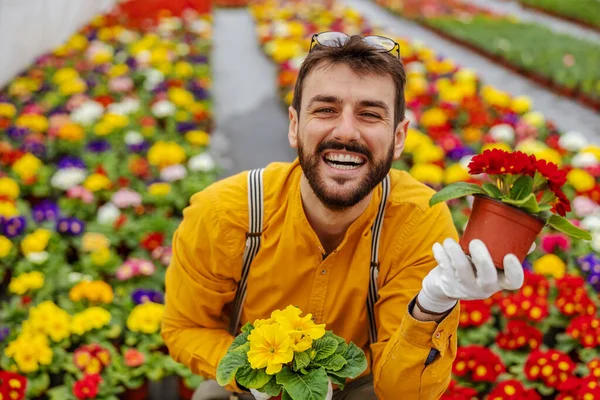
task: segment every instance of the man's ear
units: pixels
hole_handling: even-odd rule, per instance
[[[289,120],[290,120],[289,124],[288,137],[291,148],[298,148],[298,114],[294,107],[290,106],[288,107],[289,114]]]
[[[409,122],[406,118],[398,124],[394,133],[395,137],[394,155],[394,159],[397,160],[399,159],[403,151],[408,130]]]

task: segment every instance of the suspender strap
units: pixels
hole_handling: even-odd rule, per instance
[[[377,290],[378,292],[377,279],[378,275],[379,259],[378,255],[380,238],[383,224],[385,209],[390,189],[390,179],[389,175],[382,181],[382,196],[378,211],[378,213],[372,228],[372,237],[371,258],[370,269],[369,290],[367,298],[367,309],[369,320],[369,335],[370,343],[372,344],[377,342],[377,327],[375,317],[374,306],[378,299]]]
[[[260,247],[264,213],[263,204],[263,169],[256,169],[250,171],[248,175],[248,193],[249,215],[249,228],[243,258],[243,265],[241,277],[234,302],[231,315],[229,331],[233,336],[237,335],[246,294],[247,282],[250,266]]]

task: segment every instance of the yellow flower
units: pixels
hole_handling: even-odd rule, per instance
[[[35,290],[43,287],[44,283],[44,276],[41,272],[37,271],[33,271],[28,273],[23,273],[17,276],[12,278],[9,284],[9,290],[10,292],[18,295],[22,295],[26,293],[31,290]]]
[[[404,150],[405,153],[415,153],[420,146],[425,145],[431,145],[433,144],[431,140],[428,136],[421,132],[413,128],[409,128],[407,134],[405,141]]]
[[[84,79],[79,78],[71,80],[61,83],[58,89],[61,94],[66,95],[72,95],[85,92],[87,88],[87,85]]]
[[[79,76],[78,72],[73,68],[69,67],[65,67],[58,70],[54,73],[52,80],[55,84],[59,85],[72,80],[78,78]]]
[[[39,228],[34,231],[34,232],[24,237],[21,243],[21,248],[22,252],[26,255],[30,253],[35,253],[40,252],[45,250],[52,234],[49,230]]]
[[[420,95],[426,93],[428,86],[428,81],[423,77],[416,77],[408,80],[406,86],[406,94],[413,98]]]
[[[191,131],[190,131],[185,134],[185,138],[190,144],[200,146],[207,146],[210,142],[210,136],[204,131],[197,130],[193,130]]]
[[[145,302],[135,307],[131,312],[127,320],[127,325],[128,329],[134,332],[140,332],[148,334],[156,333],[159,329],[164,312],[164,306],[165,305],[151,302]]]
[[[13,118],[16,114],[16,107],[12,104],[10,103],[0,102],[0,117]]]
[[[168,49],[164,47],[158,47],[154,49],[151,52],[150,62],[155,65],[165,64],[169,62],[170,61],[170,57]]]
[[[160,196],[164,196],[170,193],[171,189],[171,185],[169,183],[163,182],[158,182],[160,183],[155,183],[150,185],[148,189],[148,190],[151,195]]]
[[[542,159],[555,164],[560,167],[563,163],[560,153],[556,150],[548,147],[540,151],[535,152],[534,155],[535,155],[537,159]]]
[[[595,187],[595,178],[590,174],[586,171],[581,169],[572,169],[567,175],[567,181],[579,192],[586,192],[590,190]]]
[[[507,144],[503,142],[497,142],[495,143],[488,143],[483,146],[482,147],[480,153],[482,153],[486,150],[490,150],[495,149],[503,150],[508,152],[512,152],[510,145]]]
[[[168,92],[169,100],[174,104],[179,107],[183,108],[193,104],[195,100],[193,94],[185,89],[177,87],[171,87]]]
[[[89,331],[101,328],[109,324],[111,319],[111,315],[110,312],[99,307],[91,307],[73,316],[71,323],[71,328],[72,332],[78,335],[82,335]]]
[[[0,197],[5,196],[13,200],[17,199],[20,193],[20,189],[18,183],[12,179],[8,177],[0,177]]]
[[[110,250],[107,248],[103,248],[96,250],[92,251],[91,255],[90,255],[92,262],[95,266],[103,266],[108,263],[109,259],[110,261],[111,255]]]
[[[109,77],[116,77],[127,74],[129,71],[129,67],[125,64],[112,65],[108,73]]]
[[[522,95],[524,96],[519,96],[512,99],[511,106],[510,106],[512,111],[518,114],[522,114],[529,111],[531,108],[531,100],[528,96]]]
[[[421,117],[420,123],[425,127],[429,127],[440,126],[446,124],[447,120],[447,115],[442,109],[438,108],[431,108],[423,113]]]
[[[29,318],[26,325],[23,326],[23,332],[28,332],[32,334],[43,334],[48,336],[55,342],[59,342],[70,336],[71,332],[70,328],[71,320],[71,316],[64,310],[59,307],[51,301],[45,301],[30,310]]]
[[[149,163],[162,169],[167,166],[178,164],[182,164],[186,159],[185,149],[175,142],[157,141],[149,150],[147,155]]]
[[[449,184],[469,180],[470,176],[467,169],[462,165],[460,163],[456,163],[447,167],[444,172],[444,184],[448,185]]]
[[[29,129],[35,132],[43,133],[47,131],[49,124],[47,119],[44,115],[30,113],[32,114],[23,114],[19,116],[15,122],[17,126]]]
[[[413,160],[415,164],[420,164],[429,163],[442,160],[444,159],[444,150],[432,143],[433,144],[425,144],[420,146],[413,154]]]
[[[565,263],[561,259],[561,258],[554,254],[547,254],[533,262],[533,270],[537,273],[545,275],[551,275],[556,279],[560,279],[565,275],[566,267]]]
[[[13,246],[12,242],[7,238],[7,237],[0,235],[0,258],[3,258],[7,256],[10,252]]]
[[[91,175],[87,178],[83,184],[84,187],[92,192],[96,192],[102,190],[106,190],[111,188],[111,182],[109,178],[102,174],[95,173]]]
[[[58,137],[64,140],[69,141],[79,141],[84,138],[84,132],[83,128],[79,125],[74,123],[68,123],[61,126],[58,131]]]
[[[4,216],[4,217],[9,218],[20,215],[19,214],[19,212],[16,206],[13,202],[7,201],[0,201],[0,216]]]
[[[174,73],[175,75],[181,78],[189,78],[193,76],[194,71],[192,66],[190,63],[183,61],[179,61],[175,64]]]
[[[110,247],[110,241],[107,236],[101,233],[92,232],[88,232],[83,235],[82,240],[82,250],[85,252],[90,252]]]
[[[596,159],[600,160],[600,146],[594,145],[589,145],[587,146],[581,150],[582,153],[586,153],[585,152],[594,154],[596,157]]]
[[[316,325],[312,320],[312,314],[308,313],[305,317],[300,317],[301,311],[299,308],[289,305],[283,310],[276,310],[272,312],[271,317],[273,319],[284,329],[289,333],[307,335],[311,337],[314,340],[318,339],[325,335],[325,324]]]
[[[270,375],[276,374],[281,371],[283,364],[292,361],[294,353],[291,343],[290,335],[278,323],[268,325],[263,325],[253,330],[248,337],[250,344],[250,349],[247,354],[251,367],[257,369],[266,368],[266,373]]]
[[[416,164],[410,169],[409,173],[416,179],[424,183],[435,184],[441,184],[443,180],[444,173],[442,168],[434,164]]]
[[[123,128],[127,127],[129,123],[129,119],[127,116],[119,114],[112,113],[108,113],[103,116],[102,121],[102,122],[107,124],[109,126],[116,129]]]
[[[13,359],[17,364],[18,369],[23,373],[31,373],[37,371],[40,365],[50,365],[53,357],[53,350],[48,346],[48,341],[45,335],[36,334],[34,335],[21,333],[16,339],[11,342],[5,350],[5,355]]]
[[[530,111],[524,115],[523,115],[522,119],[529,124],[534,126],[537,127],[542,127],[545,123],[545,119],[543,115],[539,112]]]
[[[69,298],[75,302],[83,300],[81,299],[86,299],[91,302],[108,304],[112,303],[114,297],[114,293],[111,286],[107,283],[103,281],[81,281],[72,288],[69,293]]]
[[[481,130],[479,128],[473,127],[467,127],[463,129],[462,133],[462,137],[466,144],[470,144],[479,142],[481,138],[482,134]]]
[[[35,157],[32,153],[27,153],[12,165],[12,169],[22,180],[26,180],[35,176],[36,176],[39,170],[43,164],[42,164],[41,160]]]
[[[509,107],[511,103],[511,99],[509,94],[496,89],[490,86],[484,86],[481,91],[484,101],[492,105],[503,108]]]
[[[75,34],[71,36],[66,44],[68,47],[76,51],[80,51],[84,50],[87,46],[88,45],[88,41],[86,37],[84,35],[80,34]]]

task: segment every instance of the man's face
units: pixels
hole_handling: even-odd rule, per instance
[[[305,176],[316,195],[324,205],[333,210],[339,210],[354,206],[367,196],[388,173],[393,160],[399,158],[403,148],[408,121],[402,121],[396,128],[393,123],[394,119],[395,85],[390,76],[358,76],[345,64],[314,69],[304,80],[300,117],[291,106],[289,137],[291,146],[298,149],[299,160]]]

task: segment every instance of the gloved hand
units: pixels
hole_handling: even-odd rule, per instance
[[[449,238],[444,241],[443,245],[437,243],[433,244],[433,253],[438,265],[423,279],[422,288],[417,297],[417,301],[422,308],[434,313],[442,313],[448,311],[456,304],[457,300],[464,300],[487,299],[500,290],[517,290],[522,286],[524,279],[523,267],[517,257],[513,254],[507,254],[503,261],[504,271],[497,270],[485,245],[481,240],[475,239],[468,244],[472,263],[456,241]],[[530,254],[535,248],[535,242],[529,251]]]
[[[266,400],[271,398],[272,397],[264,393],[258,391],[254,389],[250,389],[250,390],[252,394],[255,398],[257,400]],[[328,392],[326,396],[326,400],[332,400],[333,395],[333,391],[332,384],[330,379],[328,379]]]

